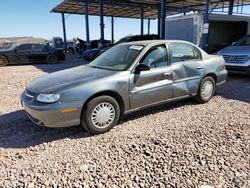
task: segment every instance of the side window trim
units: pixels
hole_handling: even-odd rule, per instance
[[[193,46],[193,50],[195,54],[195,52],[198,53],[199,58],[197,59],[199,60],[203,60],[202,54],[200,50],[195,46]]]

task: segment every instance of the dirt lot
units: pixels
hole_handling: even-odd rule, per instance
[[[227,83],[209,103],[200,106],[191,100],[164,105],[139,112],[124,117],[118,125],[108,133],[101,135],[93,136],[85,132],[79,127],[59,129],[50,129],[35,127],[26,117],[19,100],[20,94],[34,78],[48,73],[83,64],[76,59],[73,63],[66,63],[54,65],[41,65],[9,66],[0,68],[0,159],[0,187],[115,187],[230,187],[250,187],[250,77],[236,75],[230,76]]]

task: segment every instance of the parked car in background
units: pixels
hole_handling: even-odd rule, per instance
[[[49,44],[54,48],[56,49],[63,50],[64,48],[64,43],[62,38],[60,37],[53,37],[51,42],[53,43]]]
[[[4,42],[0,42],[0,50],[5,50],[10,48],[15,44],[13,42],[9,41],[2,41]]]
[[[134,35],[136,36],[131,36],[125,37],[121,39],[117,42],[113,44],[109,43],[110,44],[106,44],[98,48],[95,48],[85,51],[83,54],[84,59],[91,61],[98,57],[101,53],[103,53],[112,47],[118,44],[124,43],[127,42],[140,41],[151,40],[155,40],[160,39],[158,35]]]
[[[52,64],[56,63],[58,61],[65,60],[65,55],[62,50],[58,50],[48,45],[40,44],[19,44],[8,49],[0,50],[0,66],[4,66],[10,64],[25,64],[41,62],[46,62]]]
[[[67,52],[69,52],[71,54],[75,54],[76,52],[76,50],[73,42],[69,41],[67,43]]]
[[[233,45],[227,47],[219,51],[218,54],[223,55],[224,58],[226,63],[225,65],[227,70],[229,71],[236,72],[240,72],[250,74],[250,35],[247,35],[238,41],[234,43],[233,44]]]
[[[86,50],[85,47],[86,49],[85,44],[87,42],[77,37],[75,40],[77,41],[75,41],[76,45],[76,52],[79,54],[81,54],[81,52]]]
[[[83,58],[86,60],[91,61],[98,57],[100,55],[100,51],[103,49],[110,48],[113,46],[114,46],[114,45],[110,43],[107,43],[98,48],[94,48],[89,50],[87,50],[84,52],[83,53]]]
[[[120,44],[115,46],[100,56],[89,64],[50,74],[35,80],[27,87],[21,97],[22,104],[32,122],[39,126],[54,127],[64,127],[77,125],[81,124],[85,129],[95,134],[103,133],[109,131],[119,120],[122,115],[147,107],[170,101],[194,97],[201,103],[206,103],[211,99],[215,92],[217,87],[225,83],[227,76],[227,72],[224,66],[224,59],[220,56],[208,54],[193,44],[183,41],[170,41],[158,40],[156,41],[144,41]]]
[[[90,41],[89,46],[90,47],[87,47],[87,45],[86,41],[80,40],[82,39],[77,38],[77,40],[76,45],[79,50],[78,51],[79,54],[83,55],[85,51],[87,51],[88,48],[91,49],[95,49],[99,47],[100,45],[100,40],[94,40]],[[110,44],[112,42],[109,40],[104,40],[103,44],[106,45],[106,44]]]

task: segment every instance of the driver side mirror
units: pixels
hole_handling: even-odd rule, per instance
[[[150,67],[148,65],[144,64],[140,64],[138,65],[137,65],[135,69],[135,73],[139,73],[143,71],[149,71],[150,69]]]

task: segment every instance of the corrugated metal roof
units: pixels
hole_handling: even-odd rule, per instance
[[[158,18],[158,12],[160,5],[160,0],[103,0],[104,4],[104,16],[109,16],[129,18],[141,18],[141,7],[144,6],[144,19],[153,19]],[[204,11],[205,7],[205,0],[167,0],[167,15],[177,14],[184,10],[191,11]],[[51,10],[53,12],[58,13],[81,14],[85,14],[85,0],[65,0],[60,4]],[[98,0],[89,0],[89,15],[93,15],[100,16],[99,2]],[[217,9],[223,6],[227,7],[229,3],[229,0],[219,1],[221,0],[210,0],[210,9],[217,5]],[[249,3],[250,0],[240,0],[239,3]],[[235,2],[236,3],[239,1]]]

